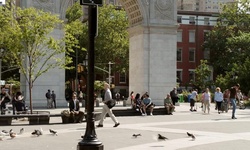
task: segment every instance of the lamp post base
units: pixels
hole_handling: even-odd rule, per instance
[[[103,144],[99,141],[95,141],[89,142],[82,141],[78,143],[77,150],[104,150],[104,145],[101,145]]]

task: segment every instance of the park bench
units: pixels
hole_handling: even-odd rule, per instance
[[[0,115],[0,126],[11,125],[12,123],[12,119],[21,118],[28,118],[29,122],[30,125],[41,124],[49,124],[50,118],[51,117],[61,117],[61,114],[50,114],[50,112],[48,111],[33,111],[33,114],[30,114],[26,112],[18,112],[18,114],[10,114]],[[100,120],[101,112],[94,112],[94,116],[95,120],[96,121]],[[85,112],[84,117],[86,120],[87,115]],[[83,121],[85,121],[84,119]]]

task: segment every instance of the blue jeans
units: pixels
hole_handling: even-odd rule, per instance
[[[235,117],[236,103],[236,99],[234,98],[230,98],[231,103],[233,107],[232,112],[232,117]]]

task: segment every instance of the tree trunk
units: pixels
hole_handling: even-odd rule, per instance
[[[30,113],[33,114],[33,110],[32,97],[32,83],[29,83],[29,91],[30,105]]]

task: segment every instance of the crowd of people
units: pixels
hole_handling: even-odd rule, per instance
[[[235,117],[236,107],[237,103],[239,103],[239,101],[243,99],[243,94],[241,93],[240,86],[239,84],[235,84],[234,86],[228,89],[226,89],[222,92],[220,87],[217,87],[215,90],[213,98],[215,103],[215,108],[218,112],[218,114],[219,114],[225,111],[226,112],[228,111],[230,104],[232,107],[232,119],[238,119]],[[209,114],[211,109],[210,107],[212,99],[212,94],[209,89],[210,88],[206,88],[202,93],[200,99],[201,103],[202,103],[201,107],[204,114]],[[198,95],[198,91],[197,89],[193,89],[191,93],[190,100],[190,111],[196,111],[195,106],[195,102],[199,99]]]

